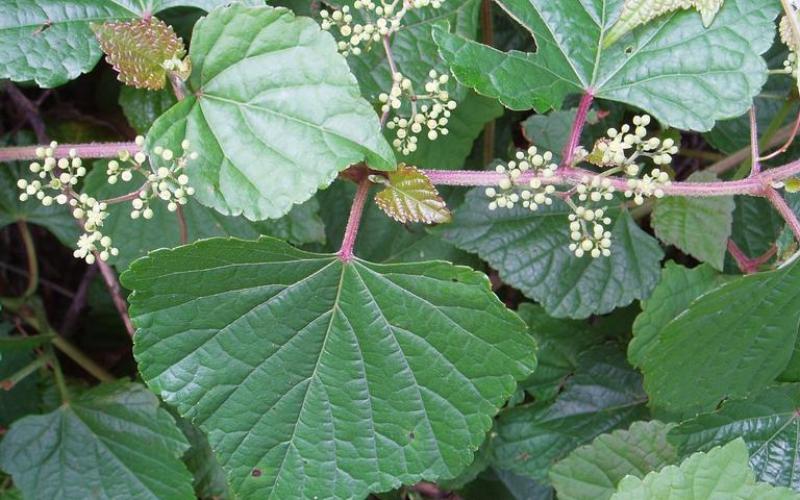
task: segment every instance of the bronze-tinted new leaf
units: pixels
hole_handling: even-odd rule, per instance
[[[177,36],[171,26],[156,18],[151,18],[91,25],[109,64],[119,73],[118,77],[121,82],[134,87],[155,90],[165,87],[169,67],[182,67],[180,62],[186,55],[185,47],[181,38]]]
[[[387,173],[387,178],[375,178],[380,182],[386,185],[385,189],[376,195],[375,200],[378,206],[391,217],[400,223],[413,222],[419,222],[427,224],[451,222],[451,214],[445,203],[428,177],[414,166],[400,165],[396,171]]]

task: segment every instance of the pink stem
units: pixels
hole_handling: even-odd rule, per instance
[[[764,194],[778,211],[787,223],[793,232],[797,241],[800,241],[800,220],[798,220],[797,216],[778,191],[770,186],[765,189]]]
[[[54,152],[55,157],[64,157],[68,156],[70,149],[75,149],[78,156],[84,159],[112,158],[117,157],[120,151],[126,150],[132,154],[138,152],[142,149],[133,142],[121,142],[119,143],[101,143],[79,144],[69,144],[59,145]],[[0,162],[20,161],[29,160],[37,160],[36,149],[44,146],[22,146],[16,147],[0,148]]]
[[[112,297],[115,306],[123,322],[127,332],[131,337],[135,334],[135,329],[130,318],[128,313],[126,301],[122,294],[121,288],[114,272],[108,264],[96,255],[96,262],[109,292]]]
[[[727,245],[728,251],[737,264],[742,273],[747,274],[752,274],[756,272],[757,266],[754,270],[754,261],[745,254],[732,239],[729,239]]]
[[[370,183],[368,179],[364,178],[359,184],[351,209],[348,222],[340,250],[338,254],[340,259],[344,262],[349,262],[354,256],[354,249],[355,243],[367,197],[369,191]]]
[[[768,170],[754,176],[742,180],[699,183],[689,182],[674,182],[663,189],[666,195],[689,197],[704,197],[741,195],[764,196],[764,189],[773,182],[787,179],[800,173],[800,159],[778,168]],[[468,171],[424,170],[425,175],[436,185],[466,186],[496,186],[507,175],[490,171]],[[541,179],[544,184],[574,185],[580,183],[584,177],[592,177],[599,174],[587,170],[569,167],[561,167],[555,176]],[[627,190],[627,180],[619,177],[607,177],[618,192]],[[527,172],[517,179],[517,183],[524,184],[534,177],[535,173]]]
[[[571,167],[572,165],[576,148],[580,145],[580,140],[583,129],[587,120],[589,110],[590,110],[594,97],[590,89],[581,98],[575,119],[573,123],[570,135],[562,155],[563,160],[561,164],[565,167]]]
[[[779,148],[773,152],[760,158],[761,161],[766,161],[776,157],[785,152],[786,152],[793,142],[794,142],[795,138],[800,130],[800,114],[799,112],[796,118],[792,129],[786,142]]]

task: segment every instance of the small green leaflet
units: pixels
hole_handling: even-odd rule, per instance
[[[619,430],[599,436],[590,444],[578,448],[553,467],[550,472],[550,478],[558,494],[559,500],[607,500],[613,495],[620,480],[629,475],[641,478],[650,472],[659,470],[663,467],[678,462],[677,450],[667,442],[667,433],[675,424],[665,424],[658,421],[635,422],[626,430]]]
[[[720,271],[723,270],[728,240],[732,233],[733,213],[735,208],[734,199],[730,197],[693,198],[689,197],[667,197],[657,201],[652,216],[652,223],[657,237],[668,244],[672,244],[681,250]],[[708,172],[696,172],[688,178],[688,182],[713,182],[718,180],[715,174]]]
[[[491,425],[493,416],[535,366],[535,344],[522,321],[496,298],[485,275],[443,262],[379,265],[355,259],[344,264],[336,255],[306,253],[270,237],[250,242],[233,239],[210,239],[172,250],[159,250],[134,263],[121,281],[134,292],[130,299],[132,318],[138,328],[134,350],[142,375],[153,390],[206,432],[235,493],[244,498],[365,497],[370,491],[386,491],[404,483],[454,477],[469,465]]]
[[[160,145],[177,151],[185,138],[200,155],[191,165],[197,200],[227,215],[243,215],[251,220],[277,218],[288,212],[293,205],[309,200],[319,188],[329,185],[341,170],[365,160],[374,170],[395,170],[396,164],[390,147],[381,135],[378,117],[372,107],[360,97],[358,85],[330,35],[323,32],[312,19],[296,16],[284,8],[250,7],[235,4],[214,11],[195,25],[190,52],[194,72],[188,83],[194,92],[157,120],[148,135],[148,150]],[[241,44],[242,39],[253,40],[248,44]]]
[[[165,87],[169,71],[164,66],[166,62],[181,61],[185,57],[186,51],[183,41],[175,33],[171,26],[156,18],[126,21],[108,22],[91,26],[106,57],[106,61],[118,72],[118,79],[126,85],[140,89],[159,90]]]
[[[671,498],[704,499],[718,498],[723,499],[796,500],[800,495],[787,488],[778,488],[765,483],[758,483],[748,465],[748,451],[744,442],[739,438],[724,446],[715,448],[706,453],[695,453],[678,466],[668,466],[657,472],[653,472],[641,479],[634,476],[627,476],[620,483],[616,493],[612,496],[612,500],[633,500]]]
[[[0,79],[6,78],[21,82],[32,80],[39,86],[45,88],[56,87],[91,70],[103,55],[89,24],[140,18],[147,12],[156,13],[171,7],[182,6],[193,6],[208,10],[230,2],[230,0],[45,0],[12,0],[4,2],[3,14],[0,18]]]
[[[492,441],[494,466],[537,480],[545,480],[551,466],[579,446],[587,443],[597,436],[635,421],[647,418],[646,397],[641,387],[641,376],[625,361],[623,353],[617,344],[606,343],[585,351],[578,357],[577,369],[555,401],[518,406],[502,413],[496,424],[496,435]]]
[[[717,412],[702,415],[682,423],[669,433],[669,440],[677,446],[680,453],[684,456],[697,451],[705,451],[739,437],[744,439],[750,454],[749,462],[758,480],[781,486],[786,486],[796,490],[800,489],[800,412],[800,384],[785,384],[771,387],[760,391],[750,398],[726,401]]]
[[[15,422],[0,444],[0,467],[12,475],[15,484],[27,498],[79,499],[90,498],[193,498],[192,477],[179,459],[189,445],[167,411],[159,407],[158,399],[140,384],[116,383],[97,386],[48,414],[27,416]]]
[[[800,322],[800,266],[796,263],[781,270],[738,278],[700,297],[659,332],[657,342],[640,361],[645,378],[645,387],[653,408],[683,415],[690,415],[714,409],[722,399],[747,396],[751,391],[760,390],[776,378],[784,370],[792,356]]]
[[[663,123],[677,128],[704,131],[712,129],[715,121],[738,116],[747,111],[766,80],[766,65],[761,56],[772,44],[775,35],[774,20],[781,7],[773,0],[727,0],[711,27],[706,28],[695,12],[682,11],[666,15],[633,30],[610,47],[603,49],[603,41],[621,13],[622,0],[567,0],[556,2],[549,0],[498,0],[500,6],[534,35],[539,51],[535,53],[512,52],[505,53],[449,33],[441,27],[434,27],[434,39],[458,81],[484,95],[497,98],[509,108],[522,110],[533,108],[540,112],[561,107],[567,94],[588,92],[599,98],[623,102],[643,109]]]
[[[384,189],[375,196],[375,202],[384,212],[398,222],[403,223],[413,222],[428,224],[451,222],[451,213],[435,187],[427,176],[415,167],[401,164],[396,171],[388,173],[386,177],[377,176],[370,176],[375,183],[386,185]]]
[[[455,210],[453,223],[435,228],[434,232],[463,250],[476,253],[498,271],[503,281],[519,289],[528,297],[540,303],[550,315],[555,317],[586,318],[593,314],[603,314],[649,296],[659,280],[659,266],[663,253],[657,241],[638,227],[628,213],[610,209],[610,214],[615,220],[612,230],[613,247],[611,257],[595,259],[578,259],[569,250],[569,225],[567,219],[571,209],[559,200],[534,212],[520,206],[510,210],[487,210],[488,201],[482,189],[474,189],[467,194],[465,203]]]

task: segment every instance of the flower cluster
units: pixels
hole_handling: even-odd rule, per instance
[[[564,181],[556,175],[558,168],[552,161],[552,154],[548,152],[541,154],[533,146],[525,152],[518,152],[514,161],[496,167],[496,171],[503,175],[496,186],[486,188],[485,193],[491,200],[488,209],[513,208],[519,204],[534,211],[543,205],[552,205],[555,197],[560,197],[569,208],[569,249],[577,257],[589,256],[595,258],[611,256],[612,236],[608,205],[614,200],[619,187],[625,197],[640,205],[649,197],[663,197],[671,181],[663,166],[670,164],[678,149],[674,140],[648,137],[648,126],[653,122],[649,115],[633,117],[633,123],[624,125],[618,130],[613,128],[607,131],[607,136],[597,141],[591,153],[578,146],[572,163],[564,168],[562,177],[566,176],[574,185],[573,189],[557,193],[555,183]],[[579,177],[574,176],[576,165],[586,161],[604,170],[598,174],[587,173]],[[648,158],[657,167],[642,175],[641,161]],[[622,174],[623,178],[611,178],[615,174]]]
[[[339,51],[346,56],[352,54],[356,56],[369,49],[370,45],[396,32],[400,29],[402,19],[409,9],[415,9],[429,7],[436,9],[440,8],[443,0],[394,0],[390,2],[383,0],[376,2],[372,0],[356,0],[353,4],[353,10],[347,5],[332,11],[324,10],[320,12],[322,29],[328,31],[335,29],[342,38],[337,42]],[[354,19],[353,11],[360,11],[358,17],[364,21],[359,23]]]
[[[418,135],[425,131],[427,138],[432,141],[442,136],[448,135],[449,131],[447,127],[453,111],[457,106],[456,101],[450,99],[450,93],[442,87],[449,82],[449,75],[440,75],[434,70],[430,70],[429,75],[429,80],[425,83],[425,94],[415,94],[411,80],[398,73],[393,74],[393,84],[389,93],[380,94],[379,100],[382,104],[382,112],[387,116],[391,111],[400,112],[403,106],[403,98],[409,100],[410,117],[395,115],[387,124],[387,128],[395,131],[396,137],[393,141],[393,146],[400,152],[407,155],[417,150],[418,144]]]
[[[551,205],[553,201],[551,196],[555,193],[555,186],[546,182],[550,178],[554,177],[557,166],[552,162],[553,154],[548,151],[540,154],[535,146],[531,146],[527,151],[518,151],[515,156],[515,160],[510,161],[507,165],[497,165],[496,172],[506,175],[498,184],[499,191],[493,187],[487,188],[485,192],[486,196],[492,199],[489,205],[490,211],[499,208],[512,208],[521,201],[523,207],[535,211],[542,205]]]
[[[189,179],[185,172],[188,162],[198,157],[198,153],[189,151],[190,145],[189,140],[184,140],[181,145],[183,151],[181,157],[176,157],[172,150],[157,146],[153,150],[153,156],[151,162],[161,164],[154,171],[146,175],[146,181],[139,191],[137,198],[132,200],[131,218],[136,219],[140,218],[151,219],[154,213],[150,205],[151,200],[158,199],[167,203],[168,210],[172,212],[188,202],[188,197],[195,193],[195,189],[189,186]]]
[[[794,28],[790,19],[786,14],[781,19],[779,26],[779,32],[781,40],[789,49],[787,58],[784,62],[784,72],[800,83],[800,61],[798,57],[798,51],[800,51],[800,44],[794,32]],[[793,5],[793,8],[797,9],[797,5]],[[797,12],[793,15],[797,16]]]
[[[86,175],[87,171],[76,150],[72,149],[62,158],[56,157],[57,143],[53,141],[49,146],[36,148],[37,161],[30,163],[29,169],[35,176],[34,180],[20,179],[16,183],[21,192],[19,198],[22,202],[36,197],[45,207],[55,204],[70,206],[73,216],[84,230],[78,239],[74,256],[92,264],[98,259],[105,261],[119,253],[113,245],[110,237],[102,232],[105,219],[109,217],[108,204],[132,199],[133,210],[130,217],[150,219],[154,214],[150,204],[151,200],[157,198],[167,203],[168,210],[175,211],[179,205],[184,205],[196,190],[188,185],[190,179],[184,172],[190,160],[197,158],[197,153],[189,151],[190,143],[183,140],[181,156],[177,157],[172,150],[159,147],[153,149],[153,155],[150,159],[153,169],[144,168],[148,157],[142,150],[133,154],[126,150],[119,151],[116,159],[109,162],[105,172],[109,183],[130,182],[137,173],[145,178],[145,182],[140,188],[129,195],[106,201],[98,200],[85,193],[78,194],[74,191],[80,179]],[[144,144],[144,137],[138,136],[135,143],[140,149]]]

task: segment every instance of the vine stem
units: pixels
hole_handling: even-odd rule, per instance
[[[98,257],[96,262],[99,269],[119,315],[123,322],[129,336],[133,337],[135,330],[129,315],[125,298],[123,297],[120,285],[112,269],[109,264]]]
[[[340,250],[338,254],[340,260],[344,262],[349,262],[354,256],[354,249],[357,235],[370,186],[370,182],[366,176],[359,183],[355,197],[353,201],[347,225]]]
[[[28,267],[28,284],[22,297],[31,297],[36,291],[38,286],[39,276],[39,268],[35,245],[33,238],[27,223],[23,220],[18,220],[17,225],[20,231],[26,252],[27,263]]]
[[[748,257],[732,239],[729,239],[727,245],[727,249],[741,271],[745,274],[753,274],[757,272],[760,266],[768,262],[777,252],[777,245],[772,245],[770,249],[761,256],[754,258]]]
[[[55,148],[54,155],[58,157],[64,157],[68,156],[70,150],[74,149],[79,157],[86,159],[92,159],[113,158],[117,157],[120,151],[126,150],[133,154],[138,152],[142,149],[133,142],[115,142],[110,143],[67,144],[61,145]],[[42,146],[16,146],[12,147],[0,148],[0,162],[4,162],[34,160],[39,159],[36,155],[36,149]]]
[[[580,144],[580,140],[583,129],[587,120],[588,114],[594,99],[594,95],[590,89],[581,98],[577,112],[576,117],[573,122],[569,138],[565,146],[562,156],[563,160],[562,165],[567,168],[571,167],[574,159],[575,151]]]
[[[748,178],[734,181],[725,181],[698,183],[690,182],[675,182],[663,188],[666,195],[688,197],[709,197],[739,195],[745,195],[766,197],[765,190],[772,182],[785,180],[800,173],[800,159],[778,168],[767,170]],[[496,186],[507,175],[491,171],[468,171],[422,170],[435,185],[464,186]],[[555,176],[541,179],[544,184],[576,185],[582,181],[584,177],[595,177],[597,173],[582,169],[564,166],[560,168]],[[627,180],[619,177],[607,177],[617,191],[627,190]],[[529,182],[536,174],[527,172],[516,180],[522,184]]]
[[[797,241],[800,241],[800,222],[794,212],[777,190],[770,186],[765,189],[764,194],[766,197],[778,211],[788,224],[794,234]]]

